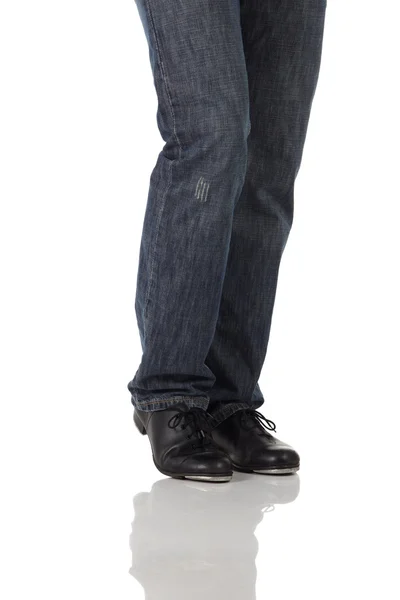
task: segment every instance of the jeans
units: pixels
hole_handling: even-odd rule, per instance
[[[242,408],[258,408],[265,402],[258,381],[266,355],[281,258],[293,222],[294,183],[300,166],[310,113],[319,73],[327,0],[135,0],[148,45],[153,78],[158,101],[157,124],[164,143],[151,174],[140,248],[135,307],[142,349],[141,363],[128,387],[134,407],[146,411],[161,410],[181,402],[208,410],[218,423]]]

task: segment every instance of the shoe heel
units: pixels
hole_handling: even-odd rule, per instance
[[[146,430],[138,415],[136,411],[134,411],[134,415],[133,417],[134,423],[137,428],[142,435],[146,435]]]

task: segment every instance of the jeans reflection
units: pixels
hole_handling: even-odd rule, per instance
[[[299,494],[300,482],[297,474],[286,476],[258,476],[236,473],[228,485],[202,483],[188,480],[180,481],[170,478],[162,479],[153,484],[151,491],[137,494],[133,500],[135,513],[130,540],[132,555],[132,566],[129,573],[144,587],[146,600],[219,600],[223,597],[232,600],[256,600],[256,558],[258,550],[258,542],[254,532],[266,513],[275,509],[275,505],[293,502]]]

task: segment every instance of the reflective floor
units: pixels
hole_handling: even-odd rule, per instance
[[[112,407],[107,396],[98,397],[99,409],[94,411],[93,401],[84,407],[85,390],[71,396],[71,410],[67,410],[67,402],[48,406],[46,418],[20,418],[19,433],[6,436],[8,451],[2,459],[1,540],[2,575],[0,582],[1,597],[10,600],[24,599],[34,594],[45,600],[76,598],[158,600],[248,600],[270,598],[282,599],[399,598],[398,570],[399,500],[397,473],[386,468],[379,469],[380,457],[370,454],[371,461],[346,466],[345,460],[378,439],[369,431],[352,436],[342,423],[341,444],[337,444],[336,426],[297,436],[302,465],[298,474],[282,476],[235,474],[229,483],[203,483],[171,479],[161,475],[153,465],[148,440],[134,429],[129,408],[121,402]],[[34,416],[35,405],[26,411]]]
[[[259,546],[255,532],[257,527],[270,512],[284,509],[284,505],[294,502],[299,494],[300,481],[297,475],[283,477],[273,476],[260,478],[243,474],[236,474],[231,484],[204,484],[163,479],[156,481],[149,492],[142,492],[134,496],[135,515],[130,542],[132,553],[132,567],[130,572],[146,591],[146,598],[182,600],[188,598],[218,600],[221,596],[235,600],[256,598],[256,587],[257,575],[256,562]]]
[[[210,599],[253,600],[266,597],[285,598],[345,598],[366,597],[399,598],[400,589],[395,576],[398,554],[395,549],[398,520],[387,503],[387,513],[375,495],[385,494],[384,487],[378,486],[372,474],[365,481],[365,485],[357,490],[358,478],[351,482],[338,471],[320,476],[315,472],[315,480],[301,493],[300,475],[280,476],[259,476],[235,473],[231,484],[207,484],[163,478],[156,481],[145,491],[141,491],[133,497],[134,515],[130,537],[132,563],[129,572],[143,590],[135,588],[137,597],[144,597],[148,600]]]

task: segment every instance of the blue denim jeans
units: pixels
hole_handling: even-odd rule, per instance
[[[142,349],[141,363],[128,387],[133,405],[144,411],[160,410],[181,402],[209,410],[218,422],[245,407],[259,408],[265,402],[258,381],[266,355],[281,258],[292,225],[295,179],[299,170],[311,108],[319,73],[327,0],[135,0],[149,47],[149,57],[158,101],[157,122],[164,143],[151,174],[139,255],[135,308]]]

